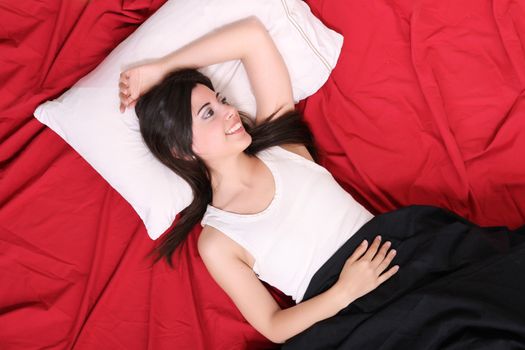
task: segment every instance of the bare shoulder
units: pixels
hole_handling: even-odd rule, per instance
[[[211,226],[205,225],[202,230],[200,235],[198,239],[198,250],[201,255],[207,250],[214,251],[218,250],[222,250],[226,253],[234,250],[233,246],[230,242],[231,240],[219,230]]]
[[[211,226],[205,225],[202,230],[197,243],[198,250],[203,260],[212,259],[210,260],[225,259],[233,259],[240,260],[247,263],[244,250],[242,247],[219,230]]]

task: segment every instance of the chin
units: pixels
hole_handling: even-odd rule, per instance
[[[246,132],[245,132],[247,136],[243,138],[243,144],[242,151],[246,150],[251,144],[252,143],[252,139],[251,135]]]

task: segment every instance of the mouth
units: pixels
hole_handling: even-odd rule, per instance
[[[225,132],[226,135],[230,135],[239,133],[243,131],[244,131],[244,129],[242,124],[239,120],[239,122],[235,123],[232,127]]]

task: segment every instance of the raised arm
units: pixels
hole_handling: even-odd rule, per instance
[[[120,80],[121,102],[121,110],[126,107],[134,105],[139,96],[143,94],[169,72],[179,68],[198,68],[230,60],[240,59],[246,70],[257,103],[256,123],[259,123],[275,111],[279,111],[276,116],[294,108],[293,97],[289,73],[281,56],[271,37],[257,17],[252,16],[221,27],[152,63],[122,72]]]

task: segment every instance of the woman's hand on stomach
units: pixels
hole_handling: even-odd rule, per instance
[[[343,303],[342,308],[346,307],[350,303],[373,290],[390,278],[399,270],[399,266],[396,265],[387,270],[396,253],[395,249],[390,249],[391,245],[389,241],[385,242],[380,249],[381,237],[377,236],[369,248],[366,240],[361,243],[354,252],[347,260],[334,287],[341,293],[341,299]]]

